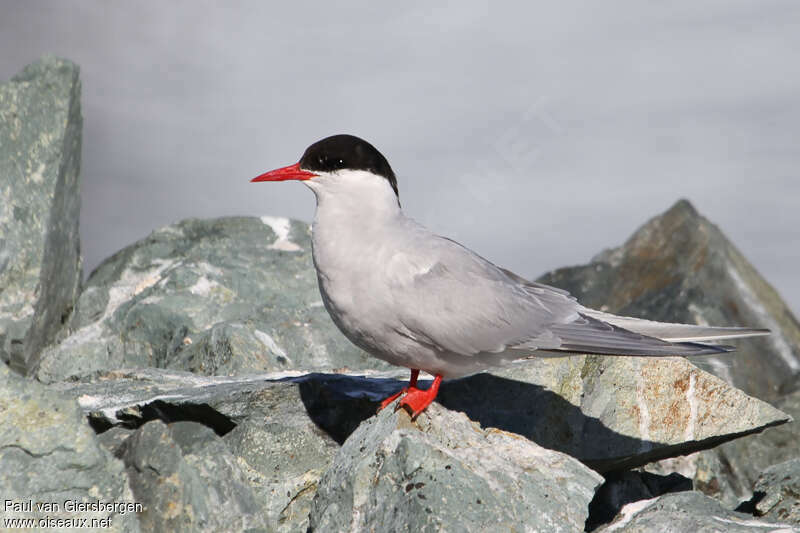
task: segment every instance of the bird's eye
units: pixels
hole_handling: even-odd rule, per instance
[[[343,159],[339,159],[338,161],[338,165],[341,169],[344,165]]]

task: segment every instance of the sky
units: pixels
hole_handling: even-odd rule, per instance
[[[455,239],[496,263],[531,278],[558,267],[586,263],[601,250],[622,244],[635,229],[682,198],[688,198],[702,214],[718,225],[798,314],[800,307],[800,4],[793,0],[710,0],[699,2],[457,2],[436,4],[410,1],[383,6],[375,2],[43,1],[0,1],[0,80],[6,80],[44,53],[55,53],[81,66],[83,123],[81,242],[87,273],[107,256],[158,228],[188,217],[239,215],[287,216],[310,222],[314,211],[313,194],[299,183],[249,184],[249,179],[267,170],[296,162],[308,144],[334,133],[352,133],[372,142],[388,159],[397,175],[404,211],[438,233]]]

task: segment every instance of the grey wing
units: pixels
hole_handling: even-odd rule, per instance
[[[614,355],[695,355],[727,351],[727,348],[694,343],[674,343],[634,332],[593,317],[583,312],[587,310],[565,291],[527,280],[495,265],[449,239],[433,236],[421,246],[394,258],[388,268],[394,308],[398,310],[401,333],[445,351],[470,356],[482,353],[496,353],[513,350],[523,358],[537,351],[595,353]]]
[[[468,356],[480,353],[498,353],[521,343],[539,347],[556,348],[562,343],[553,334],[550,328],[553,324],[570,322],[578,318],[576,302],[568,296],[551,291],[540,295],[534,295],[499,268],[455,242],[441,237],[429,236],[425,239],[417,239],[414,247],[394,257],[387,268],[394,307],[399,315],[401,333],[434,346],[438,349]]]

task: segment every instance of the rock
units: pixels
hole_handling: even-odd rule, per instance
[[[589,265],[559,269],[542,277],[538,281],[568,290],[584,305],[612,313],[669,322],[720,325],[734,325],[769,328],[772,332],[770,337],[738,340],[736,353],[703,358],[710,371],[752,395],[770,400],[796,387],[800,363],[800,325],[777,293],[758,273],[717,227],[698,214],[688,201],[681,200],[665,213],[651,220],[635,232],[622,247],[600,253]]]
[[[58,383],[51,387],[67,389],[80,400],[99,429],[119,424],[100,434],[100,439],[119,456],[131,439],[122,425],[139,428],[137,432],[159,420],[168,421],[170,430],[177,422],[196,421],[217,432],[236,462],[259,505],[267,529],[271,531],[304,531],[308,521],[308,514],[319,478],[329,465],[340,444],[365,419],[375,414],[376,398],[388,395],[395,380],[319,374],[302,375],[289,378],[282,374],[229,377],[203,377],[184,372],[155,369],[145,369],[99,376],[94,383]],[[156,496],[174,502],[182,509],[195,490],[191,476],[176,494]],[[185,523],[177,520],[159,524],[165,528],[199,526],[199,522]],[[134,491],[141,491],[143,500],[156,480],[150,479],[142,486],[134,484]],[[153,511],[142,525],[153,526],[161,513]],[[153,447],[148,444],[138,444],[145,451]],[[206,504],[210,499],[200,494],[199,498]]]
[[[210,220],[189,219],[156,231],[148,237],[124,249],[102,263],[89,278],[79,300],[77,310],[70,324],[71,335],[45,352],[37,378],[46,382],[103,370],[136,367],[173,368],[208,375],[225,375],[294,369],[340,368],[384,368],[389,366],[357,349],[338,331],[322,305],[311,260],[309,229],[305,224],[284,219],[235,217]]]
[[[373,414],[379,401],[396,389],[398,381],[392,378],[398,372],[374,372],[367,375],[328,374],[292,372],[233,376],[199,376],[188,372],[159,369],[132,369],[98,374],[80,381],[68,381],[51,384],[50,388],[77,398],[81,407],[100,431],[118,425],[136,428],[151,420],[158,419],[168,423],[187,420],[202,422],[223,436],[250,416],[263,416],[258,409],[263,401],[257,397],[270,389],[280,390],[288,384],[296,388],[298,392],[276,392],[271,394],[296,397],[301,400],[309,417],[339,443],[343,442],[361,422]]]
[[[450,531],[524,530],[529,531],[582,531],[587,515],[588,504],[601,480],[600,476],[566,455],[544,449],[516,435],[496,430],[482,430],[463,415],[432,404],[413,425],[405,412],[386,409],[360,426],[345,442],[330,469],[322,476],[311,510],[309,531],[355,531],[359,530]]]
[[[300,387],[290,383],[281,383],[253,394],[249,397],[247,410],[250,414],[223,438],[232,453],[237,456],[244,471],[255,491],[259,500],[265,502],[270,531],[305,531],[308,524],[308,515],[319,479],[332,460],[339,447],[338,443],[316,425],[308,415],[300,394]]]
[[[103,446],[116,457],[121,457],[124,443],[134,432],[135,430],[120,426],[116,426],[107,429],[103,428],[98,428],[98,431],[103,431],[96,436],[101,445]]]
[[[665,495],[654,499],[635,502],[624,507],[618,517],[610,524],[597,530],[598,533],[623,532],[641,532],[680,533],[691,531],[724,532],[729,533],[775,532],[788,533],[796,530],[785,524],[753,519],[752,516],[727,510],[717,501],[698,492],[680,492]]]
[[[42,504],[54,504],[58,507],[37,509],[36,503],[30,511],[4,508],[3,518],[65,519],[76,520],[102,520],[110,518],[110,527],[102,529],[110,531],[140,531],[135,512],[122,509],[93,512],[87,511],[71,512],[67,502],[74,501],[105,505],[135,505],[135,500],[122,463],[101,447],[76,402],[67,395],[53,391],[33,381],[18,377],[4,365],[0,364],[0,474],[0,492],[4,501],[22,503],[30,501]]]
[[[698,450],[787,419],[779,410],[747,396],[682,359],[608,358],[582,356],[566,359],[548,359],[505,370],[509,377],[485,374],[444,383],[440,392],[442,405],[454,410],[464,410],[482,424],[521,435],[556,451],[569,453],[614,479],[621,470],[661,457]],[[378,401],[402,386],[406,371],[373,372],[366,375],[287,372],[236,376],[204,376],[164,369],[136,369],[104,373],[50,385],[75,397],[98,429],[120,426],[137,428],[151,420],[200,422],[222,435],[257,497],[264,504],[267,528],[286,531],[303,529],[320,479],[336,450],[336,445],[353,439],[353,432],[374,414]],[[624,501],[685,487],[670,477],[638,473],[640,483],[621,488],[606,487],[612,494],[595,502],[605,514],[594,523],[606,522]],[[121,434],[104,439],[114,451],[126,436]]]
[[[764,471],[759,477],[754,487],[755,510],[757,515],[769,520],[786,522],[800,527],[800,459],[794,459],[772,466]]]
[[[577,356],[566,358],[539,359],[507,368],[444,383],[439,394],[439,402],[449,409],[462,412],[485,427],[494,427],[522,435],[544,447],[569,454],[600,472],[617,471],[636,467],[658,459],[690,453],[788,421],[790,417],[766,403],[748,396],[716,377],[695,367],[683,358]]]
[[[506,377],[486,373],[443,383],[438,401],[450,410],[461,411],[484,427],[492,427],[522,435],[545,447],[571,455],[600,472],[617,471],[642,465],[657,459],[694,452],[787,421],[789,417],[766,403],[748,396],[680,358],[608,358],[583,356],[563,359],[546,359],[504,370]],[[378,401],[403,386],[401,381],[387,378],[405,376],[403,371],[361,374],[287,373],[205,377],[174,371],[142,369],[101,374],[86,382],[65,382],[52,385],[73,395],[100,427],[167,416],[166,421],[212,419],[214,415],[197,407],[204,406],[223,416],[220,425],[240,423],[252,411],[248,403],[254,393],[289,382],[296,386],[309,417],[341,444],[375,409]],[[170,416],[169,406],[178,408],[180,415]]]
[[[142,529],[148,531],[251,531],[258,529],[265,531],[262,504],[257,499],[237,461],[219,437],[210,428],[195,422],[176,422],[168,426],[160,421],[151,421],[139,428],[122,446],[122,455],[129,472],[133,493],[144,508],[139,517]]]
[[[0,357],[22,374],[35,370],[42,348],[54,339],[70,315],[78,295],[81,273],[78,229],[80,204],[79,172],[81,149],[82,121],[80,102],[81,86],[77,66],[67,60],[46,57],[27,67],[10,81],[0,86]]]
[[[586,530],[591,531],[603,524],[611,522],[625,505],[638,501],[651,499],[664,494],[692,490],[692,481],[676,472],[666,476],[640,471],[625,471],[607,475],[605,481],[597,491],[589,507],[589,516],[586,523]]]
[[[781,398],[775,403],[776,407],[795,418],[791,423],[768,429],[760,434],[748,436],[721,445],[713,449],[648,465],[646,470],[660,474],[677,472],[692,479],[696,489],[719,500],[729,508],[733,508],[743,501],[751,499],[753,486],[762,471],[772,465],[791,459],[800,457],[800,423],[800,390]]]

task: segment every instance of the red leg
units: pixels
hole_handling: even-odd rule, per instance
[[[442,376],[437,374],[431,386],[426,390],[419,389],[414,386],[410,386],[408,392],[399,402],[398,407],[410,406],[412,413],[412,420],[415,418],[430,405],[437,395],[442,380]]]
[[[411,369],[411,375],[409,385],[405,387],[395,394],[392,395],[382,401],[378,409],[380,411],[390,404],[401,395],[409,390],[409,388],[416,389],[416,385],[419,372],[419,369]]]

